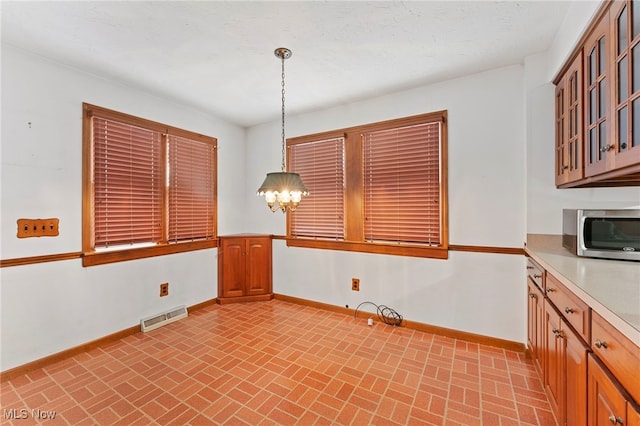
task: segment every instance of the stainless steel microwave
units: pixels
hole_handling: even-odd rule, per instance
[[[609,259],[640,261],[640,209],[599,210],[595,209],[563,209],[563,246],[573,253],[579,256]]]

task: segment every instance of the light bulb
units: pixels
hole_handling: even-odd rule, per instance
[[[291,200],[291,195],[288,190],[284,190],[278,195],[278,199],[282,205],[282,203],[288,204]]]
[[[275,193],[271,191],[267,191],[265,194],[265,199],[268,204],[272,205],[274,204],[277,198]]]

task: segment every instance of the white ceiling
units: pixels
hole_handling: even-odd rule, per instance
[[[276,2],[272,1],[53,1],[35,2],[2,0],[1,4],[2,42],[33,52],[93,73],[140,87],[159,96],[197,107],[243,126],[248,126],[280,118],[280,60],[273,55],[274,48],[285,46],[294,52],[285,63],[286,81],[286,113],[293,114],[323,108],[503,66],[521,63],[525,56],[546,50],[550,45],[568,9],[569,1],[313,1]]]

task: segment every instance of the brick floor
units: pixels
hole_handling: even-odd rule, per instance
[[[144,334],[140,333],[2,383],[0,423],[10,425],[50,424],[71,425],[202,425],[217,424],[240,425],[329,425],[556,425],[550,407],[532,363],[524,354],[379,323],[369,327],[364,319],[281,301],[274,301],[242,304],[214,305],[189,314],[188,318]]]

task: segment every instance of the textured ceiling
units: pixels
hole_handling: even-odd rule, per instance
[[[278,118],[280,113],[280,61],[272,54],[275,48],[283,46],[293,50],[292,58],[285,62],[287,114],[294,114],[349,102],[498,67],[520,63],[526,55],[547,50],[568,9],[569,1],[375,1],[222,2],[218,1],[64,1],[26,2],[1,1],[2,42],[65,63],[92,73],[140,87],[159,96],[197,107],[243,126],[249,126]]]

